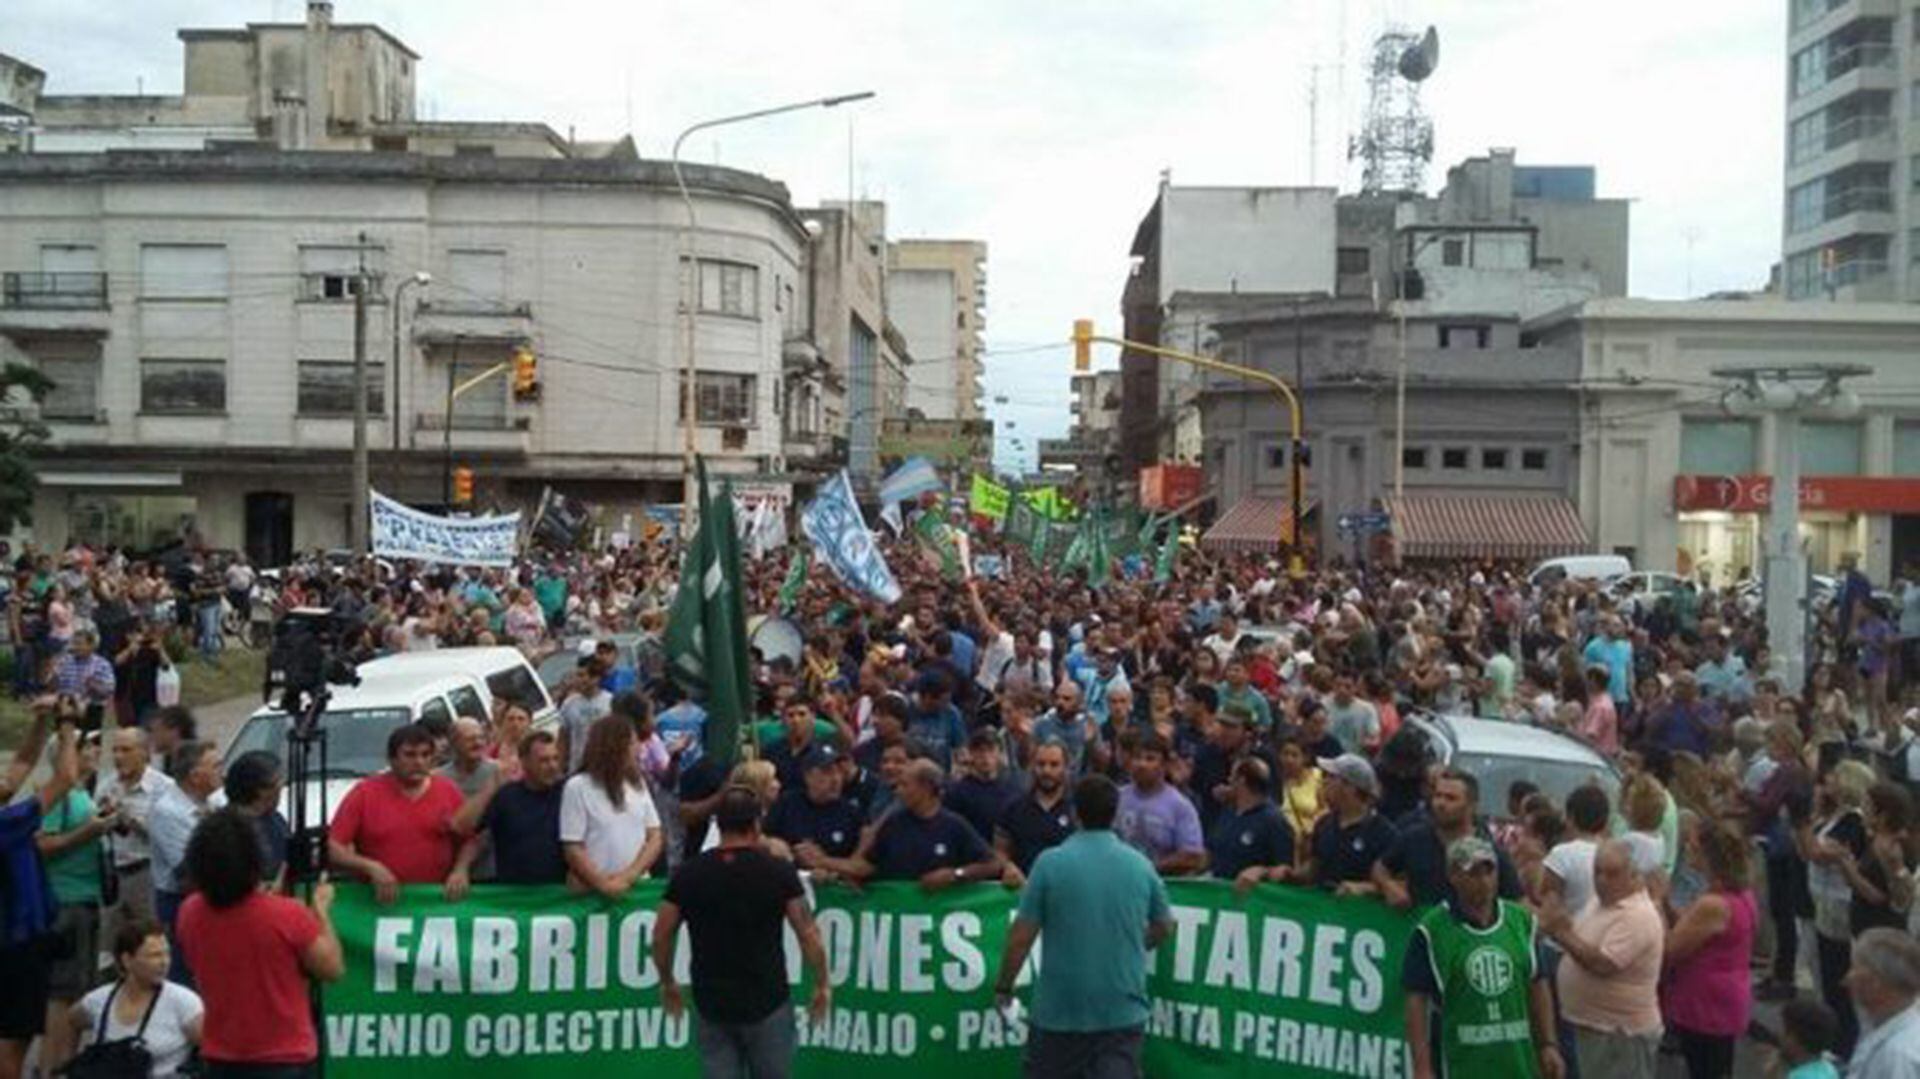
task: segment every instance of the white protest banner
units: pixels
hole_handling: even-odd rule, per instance
[[[510,566],[517,555],[520,514],[469,518],[449,518],[423,513],[372,490],[370,494],[371,540],[373,553],[381,557],[429,561],[455,565]]]

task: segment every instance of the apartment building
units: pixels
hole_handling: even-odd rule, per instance
[[[982,419],[981,386],[987,295],[986,244],[980,241],[912,239],[895,241],[888,246],[888,288],[892,316],[915,359],[908,372],[908,412],[920,418],[974,421]]]

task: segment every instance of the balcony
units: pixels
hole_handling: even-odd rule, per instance
[[[80,272],[7,272],[0,276],[0,307],[17,310],[105,310],[108,306],[108,287],[106,273]]]
[[[1893,162],[1896,150],[1892,136],[1892,121],[1889,115],[1882,113],[1856,115],[1834,123],[1825,130],[1797,140],[1790,147],[1790,185],[1818,174],[1863,163],[1887,164]],[[1845,152],[1845,157],[1832,156]]]
[[[531,342],[533,313],[529,302],[497,301],[474,298],[422,302],[414,319],[415,340],[425,345],[452,344],[459,341],[511,345]]]

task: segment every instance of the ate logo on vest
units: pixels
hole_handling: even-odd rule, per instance
[[[1492,946],[1482,946],[1471,952],[1464,963],[1469,985],[1482,996],[1492,997],[1506,993],[1514,983],[1514,965],[1511,959],[1504,951]]]

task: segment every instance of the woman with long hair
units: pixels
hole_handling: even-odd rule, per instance
[[[614,712],[596,720],[589,726],[579,769],[566,783],[562,795],[559,833],[572,884],[615,899],[625,894],[637,880],[648,874],[664,849],[664,835],[656,807],[646,788],[635,751],[635,732],[631,719]]]
[[[1867,851],[1869,843],[1865,806],[1876,777],[1870,768],[1859,761],[1841,761],[1822,775],[1816,784],[1814,815],[1796,828],[1795,840],[1799,853],[1808,863],[1808,884],[1813,903],[1818,979],[1823,1000],[1840,1020],[1836,1049],[1841,1059],[1849,1056],[1859,1035],[1858,1019],[1843,981],[1850,966],[1852,941],[1851,916],[1853,890],[1841,865],[1858,861]]]
[[[1747,885],[1749,868],[1747,843],[1741,835],[1721,825],[1705,821],[1693,836],[1689,862],[1702,868],[1708,890],[1676,916],[1665,940],[1664,961],[1669,971],[1663,1008],[1668,1028],[1675,1033],[1691,1079],[1729,1079],[1736,1041],[1746,1032],[1753,1004],[1749,971],[1757,916],[1754,898]]]
[[[318,1046],[310,1002],[309,980],[334,981],[344,973],[343,950],[330,921],[333,886],[323,881],[314,888],[310,906],[262,891],[263,858],[254,823],[237,808],[225,808],[208,815],[195,829],[185,851],[185,874],[199,889],[182,904],[178,919],[178,941],[206,1007],[201,1044],[208,1079],[300,1079],[317,1074]]]

